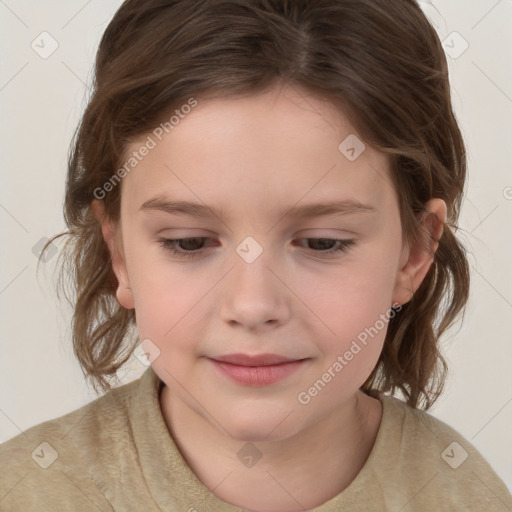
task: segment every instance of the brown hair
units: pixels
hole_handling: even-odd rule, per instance
[[[438,348],[438,339],[464,309],[469,293],[469,267],[464,248],[455,235],[466,176],[466,157],[463,139],[452,109],[446,59],[440,40],[417,3],[409,0],[126,0],[119,8],[102,37],[97,55],[92,93],[70,148],[64,210],[68,231],[51,238],[67,235],[61,281],[66,269],[76,296],[72,324],[74,351],[87,378],[106,392],[111,386],[108,379],[127,361],[137,343],[137,336],[127,336],[135,324],[135,311],[123,308],[116,300],[117,279],[111,267],[111,256],[90,206],[96,189],[103,186],[123,163],[126,144],[156,128],[164,115],[193,97],[227,97],[259,93],[279,83],[299,86],[342,107],[363,141],[390,156],[394,184],[398,193],[404,241],[421,241],[430,249],[429,239],[418,218],[428,200],[435,197],[446,201],[448,216],[433,262],[423,282],[413,296],[390,321],[381,357],[362,390],[402,391],[410,406],[429,408],[441,393],[448,368]],[[103,199],[106,214],[115,222],[119,220],[121,186],[115,186]]]

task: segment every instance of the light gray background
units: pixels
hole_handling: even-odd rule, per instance
[[[85,104],[85,95],[99,38],[122,1],[117,0],[49,1],[0,0],[1,51],[0,92],[1,121],[0,126],[0,231],[2,239],[0,279],[1,336],[0,341],[0,442],[5,441],[31,426],[74,410],[98,397],[88,389],[72,352],[70,337],[71,309],[65,301],[58,302],[54,289],[56,255],[42,266],[36,278],[37,242],[64,230],[62,211],[68,144]],[[479,449],[512,491],[512,341],[512,273],[510,266],[512,247],[512,69],[510,58],[512,46],[512,0],[438,0],[424,7],[446,45],[455,110],[469,151],[469,186],[461,217],[462,239],[471,252],[472,292],[464,322],[451,329],[441,342],[451,371],[446,390],[430,413],[455,428]],[[44,60],[30,46],[46,30],[60,45],[53,54]],[[141,375],[146,367],[134,357],[119,381],[124,384]]]

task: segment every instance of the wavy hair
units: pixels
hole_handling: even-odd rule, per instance
[[[74,351],[86,378],[91,380],[95,390],[109,391],[110,379],[129,358],[138,341],[135,331],[135,311],[123,308],[116,300],[117,281],[99,223],[91,209],[91,202],[123,162],[127,144],[157,127],[163,116],[193,97],[227,97],[256,94],[280,83],[299,86],[343,108],[362,141],[389,155],[394,185],[398,193],[403,239],[411,244],[420,241],[429,249],[430,240],[419,218],[427,201],[434,197],[443,199],[447,206],[447,218],[431,268],[411,299],[390,319],[381,356],[362,390],[401,391],[411,407],[428,409],[442,392],[448,368],[439,348],[439,338],[465,308],[469,293],[470,275],[465,248],[455,236],[466,177],[466,153],[463,139],[452,108],[446,56],[437,34],[415,0],[126,0],[119,8],[103,34],[96,57],[91,94],[70,146],[65,194],[64,217],[68,231],[54,236],[43,250],[57,237],[66,236],[59,283],[69,282],[73,296],[66,299],[73,305],[72,338]],[[121,185],[102,197],[106,214],[114,221],[119,221]]]

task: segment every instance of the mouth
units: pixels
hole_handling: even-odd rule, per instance
[[[240,354],[231,354],[212,358],[218,361],[240,366],[246,366],[250,367],[275,365],[293,362],[302,359],[298,358],[290,358],[274,354],[261,354],[253,355],[238,353]]]
[[[274,354],[261,354],[257,355],[241,354],[232,354],[213,358],[208,358],[216,369],[224,376],[237,383],[243,385],[256,387],[270,385],[288,377],[297,371],[310,358],[294,359]]]

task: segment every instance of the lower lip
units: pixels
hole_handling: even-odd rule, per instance
[[[265,366],[243,366],[226,363],[212,359],[210,360],[221,373],[237,383],[248,386],[260,387],[270,385],[286,378],[298,370],[305,360],[293,361],[291,362]]]

